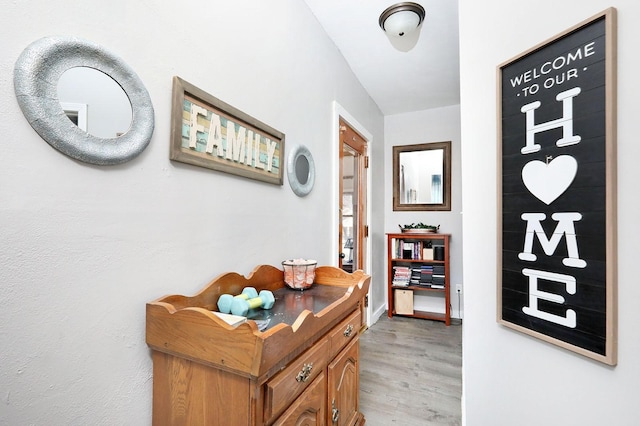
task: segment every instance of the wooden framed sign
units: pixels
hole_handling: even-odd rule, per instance
[[[283,185],[284,150],[285,138],[284,134],[218,99],[180,78],[174,75],[173,82],[173,92],[170,159],[194,165],[279,185]]]
[[[610,8],[498,67],[498,159],[500,174],[498,181],[498,323],[610,365],[617,364],[616,188],[615,111],[616,10]]]

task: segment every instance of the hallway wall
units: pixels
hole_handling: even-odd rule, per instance
[[[0,158],[0,361],[0,425],[142,425],[151,423],[152,358],[145,342],[145,303],[168,294],[194,294],[217,275],[232,270],[246,275],[258,264],[280,265],[280,261],[294,257],[316,258],[320,264],[334,264],[337,258],[329,237],[338,234],[333,149],[333,100],[337,102],[379,141],[383,142],[383,117],[302,0],[210,2],[184,1],[28,1],[4,2],[0,19],[0,131],[3,149]],[[13,89],[13,65],[24,48],[32,42],[47,35],[73,35],[101,44],[127,62],[144,82],[154,104],[156,128],[148,148],[134,160],[119,166],[101,167],[76,162],[53,149],[36,134],[21,113]],[[285,156],[295,145],[307,145],[316,163],[315,188],[306,198],[299,198],[291,191],[286,176],[282,187],[169,161],[169,140],[171,109],[171,84],[174,74],[286,134]],[[373,225],[382,233],[382,197],[373,199]],[[382,176],[372,176],[374,184],[381,184]]]
[[[617,145],[618,213],[618,366],[610,367],[569,351],[503,327],[496,323],[496,181],[497,177],[496,66],[611,6],[610,2],[600,0],[564,1],[541,0],[535,3],[492,0],[482,2],[460,0],[462,162],[463,200],[465,311],[463,338],[464,415],[467,426],[612,425],[637,425],[636,395],[640,378],[640,364],[637,359],[640,348],[640,312],[637,308],[640,292],[637,277],[636,243],[640,238],[640,230],[637,225],[637,212],[640,207],[637,184],[640,179],[640,169],[636,165],[640,150],[636,135],[637,99],[640,95],[640,87],[636,83],[640,62],[635,43],[640,37],[640,4],[631,0],[621,0],[612,5],[618,9],[618,132]]]
[[[457,284],[462,284],[463,266],[462,250],[463,244],[462,215],[461,145],[460,136],[460,104],[445,107],[388,116],[385,117],[385,154],[386,158],[385,181],[385,191],[387,195],[385,205],[385,233],[399,232],[399,225],[418,223],[440,225],[440,232],[451,234],[450,246],[451,284],[451,316],[460,318],[462,313],[463,297],[458,298],[455,288]],[[445,141],[451,141],[452,170],[451,205],[451,211],[393,211],[393,146],[410,145]],[[433,310],[442,309],[442,298],[432,298],[417,295],[414,300],[418,309]]]

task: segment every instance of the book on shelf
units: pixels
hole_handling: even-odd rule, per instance
[[[432,243],[429,241],[408,241],[410,240],[392,238],[390,245],[391,252],[394,259],[419,260],[433,260],[433,252]]]
[[[392,285],[397,286],[408,286],[410,282],[411,278],[411,269],[406,266],[394,266],[393,269]]]
[[[422,265],[420,268],[420,284],[428,284],[432,282],[433,269],[431,265]]]
[[[398,265],[393,267],[394,275],[395,276],[408,276],[411,274],[411,270],[408,266],[404,266]]]
[[[397,259],[402,259],[402,255],[403,243],[401,239],[392,238],[391,243],[391,247],[390,247],[392,255],[392,258]]]
[[[432,277],[432,283],[438,285],[444,285],[445,283],[445,276],[443,275],[435,275],[435,273]]]
[[[434,274],[443,275],[445,274],[445,269],[444,265],[433,265],[433,272]]]
[[[413,244],[411,243],[405,243],[407,242],[403,243],[402,259],[413,259]]]
[[[421,241],[403,241],[402,244],[403,249],[401,258],[409,260],[417,260],[421,258]]]
[[[420,282],[419,287],[430,289],[443,289],[446,287],[443,285],[436,284],[430,283],[421,283]]]

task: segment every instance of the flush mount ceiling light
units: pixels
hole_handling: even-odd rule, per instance
[[[426,13],[424,8],[419,4],[411,2],[401,2],[389,7],[380,15],[379,22],[380,27],[389,35],[401,37],[414,31],[419,28],[425,17]]]

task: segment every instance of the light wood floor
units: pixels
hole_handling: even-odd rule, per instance
[[[360,410],[365,416],[367,426],[387,426],[391,425],[406,426],[461,425],[461,403],[462,327],[459,320],[454,319],[449,327],[440,322],[395,316],[390,320],[385,313],[376,323],[361,335],[360,346]]]

